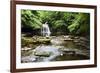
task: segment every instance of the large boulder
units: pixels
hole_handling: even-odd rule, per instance
[[[34,48],[34,54],[35,56],[39,56],[43,58],[41,59],[44,61],[51,61],[52,60],[61,54],[61,53],[58,48],[57,48],[53,46],[47,46],[42,45],[38,46],[35,50]]]

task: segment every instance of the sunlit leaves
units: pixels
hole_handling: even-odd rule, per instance
[[[65,12],[55,11],[51,11],[35,10],[21,10],[21,22],[22,28],[26,28],[26,27],[36,30],[34,29],[39,29],[41,30],[42,23],[43,24],[46,22],[48,22],[48,24],[51,30],[51,34],[52,33],[56,34],[58,32],[62,32],[68,34],[77,35],[81,35],[86,34],[84,35],[89,35],[90,25],[90,17],[89,13],[85,13],[73,12]]]
[[[72,24],[68,26],[68,28],[70,31],[70,33],[75,34],[84,34],[84,33],[89,35],[89,32],[90,28],[89,30],[90,26],[90,19],[89,21],[90,17],[88,13],[87,14],[85,13],[79,13],[75,18],[72,23]]]
[[[35,29],[33,28],[37,29],[35,28],[40,28],[41,24],[42,24],[38,18],[38,16],[36,15],[38,15],[37,11],[27,10],[21,10],[21,16],[22,26],[25,27],[29,27]],[[33,13],[34,13],[34,14],[33,15]]]

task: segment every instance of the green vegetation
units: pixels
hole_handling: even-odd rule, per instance
[[[27,33],[31,33],[33,35],[39,35],[42,33],[40,32],[41,30],[42,23],[43,24],[46,22],[48,22],[50,28],[51,34],[52,35],[69,35],[67,34],[72,35],[85,36],[89,36],[90,34],[90,14],[88,13],[72,12],[68,12],[52,11],[48,11],[32,10],[21,10],[21,20],[22,28],[21,26],[22,30],[22,33],[27,32]]]
[[[21,10],[21,58],[22,56],[21,61],[22,63],[33,62],[53,61],[57,61],[72,60],[82,60],[89,59],[90,57],[90,38],[89,40],[90,34],[90,14],[88,13],[74,12],[70,12],[52,11],[34,10]],[[46,32],[46,29],[43,29],[43,25],[43,24],[47,24],[44,27],[45,28],[49,26],[50,32],[51,33],[50,36],[45,36],[48,34],[43,35],[44,32],[41,31],[45,30]]]

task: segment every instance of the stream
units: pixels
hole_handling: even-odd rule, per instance
[[[34,49],[30,48],[26,50],[21,50],[22,55],[21,57],[21,61],[22,63],[37,62],[42,62],[57,61],[61,61],[76,60],[86,60],[90,58],[89,56],[90,52],[89,54],[89,49],[86,48],[82,46],[77,45],[74,41],[73,43],[73,40],[69,39],[70,40],[64,41],[63,42],[62,37],[52,37],[52,40],[51,38],[50,43],[46,44],[42,43],[37,45],[37,46],[33,44],[35,46],[36,46]]]

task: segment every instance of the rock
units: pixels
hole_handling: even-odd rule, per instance
[[[66,38],[66,39],[63,40],[65,41],[72,41],[74,40],[70,38]]]
[[[82,46],[86,48],[86,49],[90,49],[90,45],[89,45],[82,43],[78,42],[80,43],[76,43],[77,46]]]
[[[84,37],[80,37],[80,40],[88,42],[90,41],[88,39]]]
[[[62,36],[65,38],[69,38],[69,36]]]
[[[75,36],[69,35],[69,38],[74,39]]]
[[[21,60],[22,63],[33,62],[35,62],[36,61],[38,57],[34,56],[24,56],[26,57],[22,57]]]
[[[25,47],[20,50],[24,51],[31,50],[32,48]]]
[[[30,38],[22,37],[21,39],[21,43],[22,47],[26,47],[27,45],[27,47],[31,44],[33,44],[33,42],[32,38]]]
[[[76,51],[72,49],[69,49],[65,48],[67,49],[60,48],[62,49],[58,49],[61,50],[63,54],[70,55],[75,55],[76,53]]]
[[[38,39],[38,42],[41,43],[50,43],[50,39]]]
[[[69,35],[67,36],[62,37],[64,38],[64,41],[73,41],[73,40]]]
[[[75,40],[72,42],[79,43],[79,40]]]
[[[75,39],[79,39],[79,37],[77,36],[75,37],[73,38]]]
[[[53,46],[47,46],[41,45],[39,46],[35,49],[34,50],[35,53],[34,54],[35,56],[44,57],[46,58],[42,58],[43,60],[41,61],[50,61],[54,59],[55,57],[60,55],[61,53],[58,48],[57,48]]]
[[[51,54],[51,52],[35,52],[34,54],[35,56],[39,56],[42,57],[40,56],[45,57],[49,57]]]

